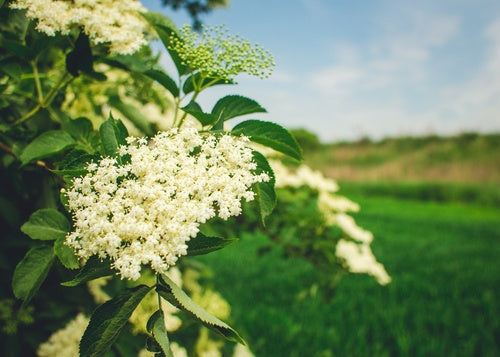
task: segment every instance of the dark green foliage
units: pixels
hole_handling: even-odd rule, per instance
[[[218,120],[225,121],[236,117],[259,112],[263,113],[267,112],[264,108],[260,106],[257,102],[249,98],[237,95],[229,95],[224,97],[217,101],[212,110],[212,114],[216,116]]]
[[[45,132],[32,141],[23,151],[19,157],[23,164],[26,164],[32,161],[52,156],[61,152],[75,145],[75,141],[67,132],[60,130],[54,130]]]
[[[21,231],[29,236],[33,239],[42,240],[55,240],[61,238],[65,238],[70,229],[70,223],[64,215],[55,209],[48,208],[46,209],[41,209],[33,213],[30,217],[28,221],[21,226]]]
[[[84,334],[80,343],[80,357],[102,356],[110,349],[112,345],[117,339],[122,329],[137,306],[152,287],[141,285],[133,289],[127,290],[97,308],[92,315],[88,326]]]
[[[104,156],[118,157],[118,150],[121,145],[126,145],[126,137],[128,136],[128,132],[126,128],[120,120],[114,119],[111,115],[106,121],[102,123],[99,129],[102,144],[103,152]]]
[[[70,287],[78,285],[101,277],[108,276],[114,274],[110,266],[111,264],[109,260],[102,260],[95,256],[90,258],[87,262],[74,278],[61,284],[61,285]]]
[[[150,344],[148,344],[148,350],[154,352],[161,352],[166,357],[173,357],[172,353],[170,349],[170,344],[165,326],[164,319],[164,315],[162,311],[158,310],[152,315],[147,324],[147,330],[151,333],[153,337],[156,342],[156,346],[158,349],[150,347]]]
[[[238,238],[225,238],[205,236],[200,232],[196,237],[187,242],[188,248],[187,255],[192,256],[205,254],[221,249],[229,245],[238,241]]]
[[[301,129],[291,129],[290,132],[294,137],[297,141],[301,148],[307,151],[312,151],[320,149],[321,143],[317,135],[305,129],[299,128]]]
[[[47,276],[54,260],[54,255],[52,247],[47,245],[39,245],[30,249],[16,267],[12,279],[12,289],[16,297],[23,300],[25,305],[29,303],[40,287]]]
[[[267,160],[261,153],[255,151],[253,152],[254,158],[254,162],[258,163],[257,164],[256,174],[260,174],[265,171],[270,176],[270,180],[266,182],[259,182],[254,184],[255,199],[262,224],[265,224],[265,219],[271,214],[275,207],[277,201],[275,189],[274,190],[275,180],[274,173]]]
[[[275,123],[256,120],[247,120],[236,125],[231,132],[234,135],[244,135],[249,137],[251,141],[264,145],[300,161],[302,157],[301,149],[294,138],[286,129]]]
[[[160,276],[160,281],[157,287],[157,291],[160,296],[176,307],[186,312],[188,315],[197,320],[205,326],[220,334],[229,340],[240,343],[245,344],[244,340],[240,337],[238,333],[228,325],[206,311],[198,305],[181,289],[170,279],[166,276]]]

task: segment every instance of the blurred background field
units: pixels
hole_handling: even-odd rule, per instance
[[[233,247],[202,257],[213,268],[215,286],[231,304],[235,327],[241,330],[256,356],[496,356],[500,355],[500,202],[500,136],[468,134],[451,137],[397,138],[374,142],[363,140],[352,143],[321,144],[310,137],[306,143],[300,133],[294,132],[305,148],[306,162],[340,181],[340,192],[361,205],[361,211],[354,216],[359,225],[373,232],[375,238],[372,248],[379,261],[384,264],[393,280],[387,287],[380,286],[371,277],[352,275],[342,280],[332,300],[327,302],[314,287],[314,270],[303,260],[284,259],[278,247],[265,254],[258,254],[267,241],[258,235],[246,235]]]

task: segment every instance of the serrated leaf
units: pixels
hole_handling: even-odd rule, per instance
[[[158,344],[153,337],[148,336],[146,340],[146,350],[150,352],[159,353],[163,352],[162,351],[161,347]],[[160,356],[162,356],[161,353]],[[155,355],[156,357],[156,354]]]
[[[179,89],[177,85],[173,79],[164,72],[160,70],[154,69],[151,69],[141,72],[143,74],[154,80],[160,84],[166,89],[175,97],[179,96]]]
[[[245,344],[244,340],[239,335],[235,330],[225,323],[206,311],[198,305],[180,288],[169,278],[163,274],[159,279],[159,283],[157,286],[157,291],[160,295],[163,298],[178,308],[184,311],[199,321],[204,325],[220,334],[229,340],[243,344]]]
[[[161,350],[152,352],[161,352],[167,357],[174,357],[170,349],[170,344],[165,326],[164,320],[164,316],[162,310],[158,310],[151,316],[147,323],[147,330],[152,334],[157,346]],[[149,351],[153,350],[155,346],[150,345]]]
[[[249,137],[251,141],[264,145],[289,156],[297,160],[301,160],[302,158],[301,150],[295,139],[286,129],[279,125],[271,122],[256,120],[247,120],[236,125],[231,132],[234,135],[240,135],[242,134]]]
[[[99,160],[100,156],[97,154],[90,154],[81,150],[75,149],[68,152],[56,165],[62,169],[86,168],[89,163],[93,160]]]
[[[91,316],[89,324],[86,329],[80,343],[80,357],[102,356],[109,350],[118,337],[122,329],[125,325],[133,312],[144,297],[152,288],[141,284],[133,289],[128,289],[111,300],[98,307]]]
[[[55,240],[60,238],[64,239],[71,228],[70,223],[64,215],[55,209],[48,208],[38,210],[31,215],[26,223],[21,226],[21,231],[29,236],[30,238],[40,240]]]
[[[61,130],[54,130],[52,131],[48,131],[43,133],[32,141],[23,151],[20,156],[20,159],[23,165],[35,160],[46,158],[61,152],[70,147],[74,146],[76,143],[74,139],[67,133]]]
[[[217,117],[209,113],[204,113],[198,103],[191,101],[189,104],[182,108],[183,111],[191,115],[197,119],[203,126],[215,123],[217,121]]]
[[[75,254],[72,248],[65,244],[66,240],[66,237],[59,237],[54,244],[54,252],[60,261],[66,268],[71,269],[76,269],[80,268],[78,259]]]
[[[14,272],[12,282],[12,286],[14,294],[17,298],[24,300],[23,304],[27,305],[38,290],[48,274],[52,265],[54,259],[54,255],[52,246],[46,245],[42,245],[31,248],[17,265]]]
[[[82,117],[66,122],[62,124],[62,128],[71,135],[74,139],[85,142],[87,141],[93,131],[93,127],[92,123],[89,119]]]
[[[155,132],[155,128],[153,123],[148,120],[138,111],[136,107],[123,102],[118,96],[112,96],[108,98],[108,103],[113,107],[120,111],[134,126],[147,135],[153,135]]]
[[[171,93],[175,97],[179,96],[180,91],[175,81],[166,73],[163,70],[155,68],[148,68],[134,56],[116,56],[111,58],[104,58],[100,60],[100,61],[112,66],[128,71],[144,75],[155,81],[161,85]]]
[[[238,95],[229,95],[220,99],[215,105],[212,110],[212,114],[216,116],[220,120],[225,121],[236,117],[253,113],[262,112],[266,112],[266,110],[262,107],[255,101],[249,98]]]
[[[199,233],[196,237],[187,242],[188,247],[187,252],[187,256],[192,256],[205,254],[221,249],[229,245],[238,241],[238,238],[230,238],[210,237]]]
[[[179,36],[175,25],[172,20],[162,14],[155,12],[151,12],[141,13],[141,14],[148,22],[154,28],[173,61],[176,68],[178,72],[179,76],[189,73],[189,68],[183,64],[181,59],[176,52],[170,48],[171,43],[170,36],[176,36],[179,41],[182,41]]]
[[[199,73],[195,73],[186,79],[182,88],[185,94],[189,94],[195,90],[194,83],[195,83],[201,87],[206,87],[207,85],[211,86],[225,84],[234,84],[233,80],[218,79],[210,77],[206,77],[201,80],[201,76]]]
[[[118,157],[118,150],[121,145],[126,145],[126,137],[128,137],[128,132],[126,128],[123,124],[119,119],[114,119],[110,114],[110,117],[100,125],[99,132],[105,156]]]
[[[255,172],[257,174],[264,172],[270,176],[270,181],[266,182],[258,182],[253,185],[253,189],[256,195],[255,200],[257,204],[262,224],[265,225],[265,218],[271,214],[275,207],[277,202],[277,199],[274,187],[275,185],[275,180],[274,173],[266,158],[258,151],[253,151],[253,160],[257,165]]]
[[[115,274],[111,268],[111,262],[107,260],[101,261],[97,256],[92,256],[72,280],[61,283],[61,285],[70,287],[75,286],[99,278]]]

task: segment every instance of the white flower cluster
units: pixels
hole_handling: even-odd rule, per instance
[[[145,139],[127,138],[129,145],[120,147],[120,155],[130,157],[130,162],[120,165],[115,158],[104,158],[98,163],[89,163],[87,176],[74,179],[72,188],[67,192],[68,203],[74,217],[74,231],[67,236],[67,244],[74,248],[77,255],[85,260],[94,254],[102,258],[110,257],[122,278],[135,280],[140,277],[141,264],[149,264],[154,271],[164,274],[177,261],[178,257],[187,254],[187,242],[199,233],[199,225],[216,216],[224,219],[241,214],[241,198],[250,201],[255,197],[251,187],[254,183],[270,180],[266,173],[256,175],[252,152],[246,145],[248,138],[225,135],[218,138],[212,135],[201,136],[195,128],[185,128],[179,131],[175,129],[159,133],[149,142]]]
[[[26,9],[26,16],[30,19],[37,20],[37,30],[53,37],[58,32],[64,35],[68,34],[72,28],[79,26],[88,35],[92,42],[96,44],[109,43],[112,52],[122,54],[130,54],[135,52],[143,45],[147,43],[143,33],[146,29],[146,21],[140,16],[139,12],[147,11],[138,0],[74,0],[70,1],[60,0],[15,0],[10,6],[15,9]]]
[[[337,225],[350,240],[341,239],[337,244],[336,250],[336,254],[344,263],[349,271],[353,273],[365,273],[374,276],[380,284],[384,285],[390,282],[391,280],[382,264],[378,263],[371,250],[370,245],[373,239],[372,233],[358,226],[353,218],[344,212],[355,212],[359,210],[359,205],[340,195],[334,194],[338,189],[336,182],[324,176],[318,171],[314,171],[306,165],[301,165],[296,171],[291,171],[279,161],[271,160],[270,162],[276,178],[276,187],[295,187],[308,186],[318,191],[318,209],[322,214],[326,225]]]
[[[79,343],[89,322],[89,318],[80,313],[63,328],[53,333],[46,342],[42,343],[38,348],[37,355],[41,357],[62,357],[60,356],[70,357],[79,356]]]
[[[373,276],[377,280],[379,284],[384,285],[388,284],[391,280],[384,267],[381,263],[377,262],[369,245],[370,244],[360,244],[342,239],[337,243],[336,254],[337,256],[345,260],[351,273],[365,273]]]

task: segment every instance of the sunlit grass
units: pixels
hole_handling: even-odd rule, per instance
[[[474,355],[493,356],[500,354],[498,339],[500,331],[499,307],[500,295],[500,212],[499,208],[472,203],[426,202],[386,197],[366,196],[352,188],[349,196],[361,204],[362,210],[356,217],[357,222],[374,233],[373,251],[392,277],[394,282],[383,288],[368,276],[349,276],[342,281],[333,300],[325,303],[320,294],[300,300],[299,296],[314,282],[314,271],[303,261],[283,259],[278,248],[262,256],[257,255],[258,248],[267,243],[264,237],[247,235],[236,245],[206,256],[202,259],[214,269],[216,286],[231,304],[235,326],[242,331],[257,356],[470,356]]]

